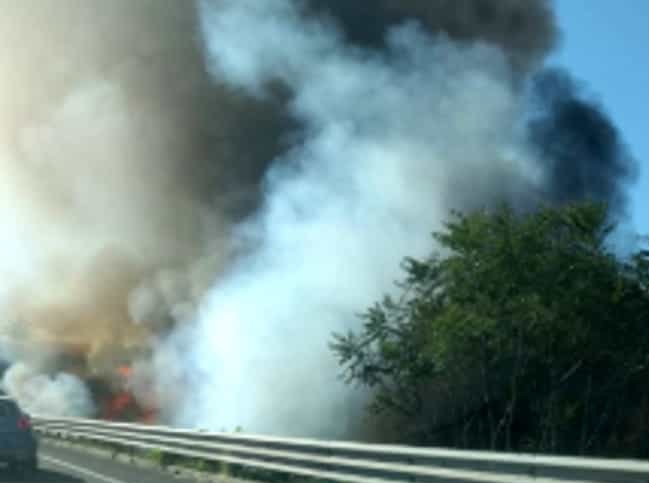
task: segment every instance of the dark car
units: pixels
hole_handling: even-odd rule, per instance
[[[33,432],[29,416],[21,410],[16,402],[12,399],[3,395],[0,399],[0,462],[6,463],[10,469],[22,473],[27,473],[35,471],[37,464],[37,440]]]

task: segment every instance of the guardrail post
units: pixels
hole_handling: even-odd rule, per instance
[[[411,457],[408,457],[407,462],[409,465],[413,465],[415,464],[415,460]],[[409,481],[415,483],[417,482],[417,478],[416,475],[413,475],[409,477]]]
[[[129,462],[133,463],[135,462],[135,458],[136,448],[131,446],[127,448],[127,453],[129,460]]]

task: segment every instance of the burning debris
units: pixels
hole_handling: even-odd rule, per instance
[[[93,388],[93,393],[101,403],[97,416],[103,419],[118,421],[134,421],[144,423],[152,423],[156,421],[156,417],[158,412],[156,408],[147,406],[145,402],[137,399],[132,390],[132,385],[133,369],[128,365],[122,365],[117,368],[114,380],[107,383],[105,378],[97,379],[91,385]]]
[[[546,71],[542,63],[558,37],[550,2],[542,0],[381,0],[376,2],[325,0],[216,0],[193,3],[168,0],[75,0],[51,1],[25,0],[8,6],[0,22],[0,49],[5,49],[0,84],[4,101],[0,116],[0,177],[6,202],[0,205],[3,247],[9,255],[1,261],[0,311],[1,327],[0,353],[10,365],[2,380],[7,390],[38,411],[217,428],[243,426],[249,431],[338,436],[350,431],[365,398],[342,385],[327,345],[330,333],[355,323],[354,314],[391,287],[403,255],[419,256],[429,250],[429,233],[442,223],[449,209],[466,209],[506,200],[523,206],[591,197],[612,202],[624,214],[626,184],[632,177],[635,165],[606,115],[581,95],[565,75]],[[571,153],[565,130],[585,151]],[[32,389],[42,385],[53,404]]]

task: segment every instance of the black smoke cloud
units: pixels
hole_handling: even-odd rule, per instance
[[[583,200],[591,200],[608,203],[614,217],[623,217],[627,200],[626,189],[634,179],[638,169],[636,160],[630,155],[615,124],[596,101],[587,98],[567,72],[557,69],[545,69],[531,79],[531,120],[528,125],[528,136],[547,175],[546,191],[547,201],[562,203]]]
[[[558,33],[550,3],[545,0],[379,0],[371,2],[358,1],[310,0],[308,4],[312,12],[332,16],[350,41],[363,45],[379,47],[384,45],[388,28],[412,19],[420,22],[427,31],[433,34],[442,33],[457,41],[468,43],[483,42],[495,45],[505,51],[517,69],[525,71],[538,64],[557,43]]]

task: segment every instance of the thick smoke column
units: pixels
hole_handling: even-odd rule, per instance
[[[586,198],[611,201],[623,214],[625,185],[634,167],[609,119],[562,74],[542,70],[544,57],[558,41],[551,5],[545,0],[213,0],[197,4],[172,0],[26,0],[6,6],[0,21],[0,193],[0,239],[5,255],[0,262],[0,356],[13,364],[4,375],[4,387],[35,411],[101,416],[103,403],[116,391],[125,390],[145,407],[159,409],[160,419],[195,426],[296,434],[342,435],[358,419],[365,397],[342,386],[328,343],[331,332],[356,325],[355,314],[392,288],[402,256],[427,254],[431,233],[452,209],[468,209],[504,200],[524,206]]]
[[[163,0],[130,1],[28,0],[5,5],[0,23],[0,186],[2,195],[0,216],[3,256],[0,265],[0,316],[4,359],[25,361],[38,384],[42,373],[55,386],[67,383],[56,375],[60,370],[77,378],[111,379],[117,366],[137,356],[148,357],[157,336],[192,316],[195,305],[228,258],[228,225],[250,211],[257,204],[259,179],[280,145],[283,117],[273,102],[252,102],[214,84],[205,70],[193,4]],[[24,370],[21,377],[4,381],[15,395],[32,394],[17,387],[31,379]],[[252,145],[242,134],[254,128],[258,130]],[[18,351],[11,349],[17,339],[23,347]],[[43,346],[52,357],[39,356]]]

